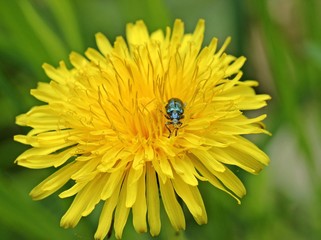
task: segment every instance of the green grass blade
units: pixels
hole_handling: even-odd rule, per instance
[[[58,1],[52,1],[48,0],[47,3],[53,13],[54,16],[67,42],[70,49],[77,51],[82,51],[84,47],[83,48],[83,44],[80,31],[75,12],[74,7],[70,0]]]
[[[33,7],[28,1],[20,1],[20,5],[21,9],[34,32],[37,36],[53,61],[57,62],[68,55],[68,53],[65,48],[63,43],[55,33],[44,21],[39,15]]]

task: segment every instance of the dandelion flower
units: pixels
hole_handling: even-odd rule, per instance
[[[30,194],[34,200],[42,199],[57,191],[68,182],[73,183],[72,187],[59,193],[60,198],[74,197],[73,202],[61,220],[61,227],[75,227],[82,217],[89,215],[98,203],[102,202],[103,206],[95,235],[95,239],[103,239],[110,229],[114,229],[116,238],[121,238],[128,216],[131,210],[135,231],[140,232],[149,231],[152,236],[158,235],[161,229],[160,208],[162,203],[174,230],[185,229],[185,219],[181,204],[185,204],[198,224],[205,224],[207,220],[206,210],[198,186],[199,181],[206,181],[229,194],[238,200],[247,192],[241,181],[228,167],[233,165],[256,175],[269,161],[267,155],[242,135],[267,133],[262,122],[266,115],[250,118],[244,115],[244,111],[263,108],[270,97],[265,94],[256,94],[253,88],[259,84],[253,80],[241,81],[241,68],[245,61],[245,57],[235,57],[224,52],[231,39],[229,37],[218,50],[216,38],[203,48],[204,21],[200,19],[193,33],[184,35],[184,23],[176,19],[172,30],[168,27],[165,32],[159,30],[150,34],[142,20],[126,26],[126,39],[117,37],[113,46],[102,33],[95,34],[99,51],[89,48],[83,56],[74,52],[70,54],[71,70],[62,61],[57,68],[44,63],[43,67],[51,83],[39,83],[37,89],[31,90],[31,94],[46,104],[33,107],[30,111],[17,117],[17,125],[32,127],[28,134],[15,136],[14,140],[32,146],[15,160],[18,165],[35,169],[54,167],[56,171],[32,190]]]

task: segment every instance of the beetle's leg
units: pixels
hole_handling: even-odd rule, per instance
[[[175,136],[177,136],[178,131],[182,124],[182,122],[178,121],[178,122],[175,126]]]
[[[168,138],[170,138],[172,132],[171,131],[169,127],[167,126],[173,123],[171,122],[167,122],[166,121],[165,126],[168,130],[169,131],[169,135]]]
[[[170,120],[171,118],[167,115],[169,114],[165,114],[162,110],[158,110],[163,114],[164,114],[165,117]]]
[[[177,136],[178,128],[175,128],[175,138]]]
[[[175,124],[174,128],[175,126],[174,130],[175,132],[175,136],[176,138],[177,134],[179,128],[178,124],[179,123]]]

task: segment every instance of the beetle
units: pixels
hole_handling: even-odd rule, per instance
[[[175,136],[177,136],[177,132],[183,123],[180,120],[184,118],[184,109],[186,104],[183,103],[180,99],[176,98],[172,98],[170,99],[169,99],[166,106],[165,105],[166,114],[165,116],[168,120],[170,120],[165,123],[165,127],[168,129],[169,133],[168,139],[171,136],[172,132],[169,126],[170,125],[174,126]]]

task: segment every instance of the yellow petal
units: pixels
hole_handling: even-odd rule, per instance
[[[228,77],[239,72],[241,68],[244,64],[246,60],[246,58],[244,57],[240,57],[238,58],[231,64],[230,64],[225,73],[225,77]]]
[[[224,51],[225,51],[227,47],[230,43],[231,41],[231,37],[228,37],[224,42],[222,46],[219,50],[215,55],[217,56],[221,56]]]
[[[122,170],[118,171],[116,171],[110,174],[110,175],[104,187],[103,188],[101,197],[104,201],[105,200],[111,197],[115,194],[115,190],[117,189],[117,186],[121,185],[122,181],[123,183],[124,171]]]
[[[55,166],[53,167],[58,167],[65,163],[65,162],[73,156],[74,156],[76,151],[77,151],[77,147],[71,147],[73,148],[66,149],[66,150],[56,154],[42,155],[34,155],[29,157],[23,158],[17,158],[18,164],[19,165],[26,166],[29,168],[38,169],[50,167]],[[20,157],[22,156],[21,154]]]
[[[170,178],[173,178],[173,174],[171,166],[166,155],[162,154],[160,154],[159,159],[159,163],[160,169],[164,175]]]
[[[113,49],[109,41],[106,37],[106,36],[101,33],[98,33],[95,35],[96,39],[97,45],[101,53],[103,53],[104,56],[107,56],[112,50]]]
[[[66,190],[59,194],[60,199],[61,198],[65,198],[70,197],[77,194],[79,192],[87,185],[87,182],[85,181],[81,181],[83,182],[78,182],[76,183],[70,188]]]
[[[171,161],[172,166],[176,173],[177,174],[182,178],[184,182],[188,184],[193,186],[197,186],[198,184],[198,182],[195,176],[197,176],[197,172],[195,170],[194,166],[191,161],[186,155],[184,158],[180,159],[176,159],[176,161]]]
[[[150,232],[152,236],[157,236],[159,233],[161,228],[160,215],[160,203],[158,191],[158,187],[156,177],[155,170],[152,168],[151,164],[147,164],[146,177],[146,188],[148,211],[148,221],[150,229]]]
[[[68,147],[74,144],[70,143],[66,143],[64,144],[63,144],[51,147],[43,148],[32,148],[27,150],[20,155],[15,161],[18,165],[27,167],[32,168],[41,168],[54,165],[54,166],[58,166],[68,160],[73,154],[72,155],[73,150],[67,151],[61,154],[59,159],[56,155],[51,155],[51,157],[47,157],[49,154],[61,149]],[[50,158],[54,162],[49,162]]]
[[[135,203],[134,203],[132,208],[133,218],[133,224],[136,231],[140,233],[147,232],[146,214],[147,210],[146,198],[145,179],[145,168],[144,171],[140,176],[138,181],[137,184],[139,187],[137,190],[139,191],[137,195]]]
[[[98,227],[95,234],[95,239],[103,240],[106,236],[112,226],[113,213],[116,206],[118,202],[119,197],[119,193],[121,186],[119,183],[116,187],[115,191],[111,198],[106,201],[105,201],[99,220]]]
[[[212,185],[221,190],[227,193],[236,199],[239,204],[241,203],[238,197],[242,197],[245,193],[245,191],[242,196],[235,196],[233,192],[229,191],[217,178],[214,173],[211,172],[206,168],[198,161],[194,159],[193,158],[193,162],[196,168],[204,178],[206,178]]]
[[[184,24],[180,19],[176,19],[174,23],[174,26],[172,32],[171,40],[170,45],[171,47],[170,52],[174,52],[178,49],[176,49],[177,45],[179,45],[184,35]]]
[[[87,206],[86,207],[82,213],[82,216],[87,216],[93,211],[95,207],[101,199],[101,193],[107,179],[107,174],[98,174],[88,185],[88,190],[87,194],[90,195],[89,199],[82,201],[85,201]]]
[[[37,97],[40,101],[47,102],[49,102],[55,100],[64,100],[61,98],[61,94],[57,94],[53,89],[51,84],[39,82],[37,85],[37,89],[32,89],[31,92],[32,95]]]
[[[50,195],[59,189],[70,180],[71,175],[76,171],[82,167],[82,163],[71,163],[63,167],[54,173],[39,184],[30,192],[31,197],[35,200],[39,200],[44,198]]]
[[[114,219],[114,223],[115,235],[117,239],[121,239],[123,231],[124,228],[127,221],[128,216],[130,208],[127,208],[126,205],[126,197],[128,181],[128,177],[126,176],[125,180],[120,192],[119,199],[115,212]]]
[[[126,207],[128,208],[132,207],[135,202],[137,201],[136,198],[138,193],[138,189],[143,190],[138,184],[139,182],[139,178],[140,180],[142,176],[144,171],[143,167],[142,167],[138,169],[130,168],[128,176],[127,184],[128,184],[127,188],[126,201]]]
[[[189,210],[195,218],[196,219],[201,219],[202,217],[202,209],[196,201],[192,195],[188,185],[180,179],[178,175],[176,175],[173,179],[172,181],[175,191],[186,204]]]
[[[79,54],[75,52],[72,52],[69,57],[70,59],[71,64],[76,68],[79,69],[81,69],[86,66],[89,62],[86,58]]]
[[[176,196],[171,182],[169,179],[164,183],[161,181],[159,181],[160,191],[164,207],[166,212],[173,227],[175,231],[179,231],[180,230],[185,229],[185,219],[184,214],[181,207],[176,198]]]
[[[89,182],[76,196],[71,205],[67,211],[64,215],[61,220],[60,225],[65,228],[74,227],[77,225],[80,220],[82,216],[86,216],[91,213],[95,206],[100,200],[101,192],[101,186],[103,182],[104,181],[99,181],[105,178],[103,174],[100,175],[97,175],[97,176],[94,180]]]
[[[85,54],[89,60],[90,60],[94,63],[99,66],[101,66],[105,64],[106,64],[106,58],[103,56],[96,50],[92,48],[89,48],[85,53]]]
[[[205,166],[211,171],[224,172],[226,169],[226,167],[215,159],[209,152],[195,149],[192,149],[191,151],[195,157],[199,159],[204,165]]]
[[[258,147],[248,140],[242,137],[237,137],[237,139],[236,143],[231,146],[238,151],[241,155],[242,157],[242,154],[246,154],[247,157],[253,161],[253,160],[258,162],[257,165],[257,166],[261,166],[260,163],[265,164],[263,165],[268,165],[270,160],[268,156],[261,150]],[[260,168],[256,170],[254,170],[258,172],[262,169]]]
[[[65,63],[61,61],[60,63],[60,67],[58,68],[57,69],[50,65],[45,63],[43,66],[42,66],[45,71],[46,75],[53,80],[60,84],[65,84],[67,79],[70,77],[70,73],[67,69]]]
[[[149,40],[149,34],[147,29],[146,26],[143,21],[139,20],[134,24],[128,23],[126,29],[126,34],[129,45],[143,45],[143,44],[148,42]]]
[[[234,173],[227,168],[225,172],[215,172],[214,174],[223,184],[240,198],[244,196],[246,192],[245,188],[241,181],[237,177]]]

